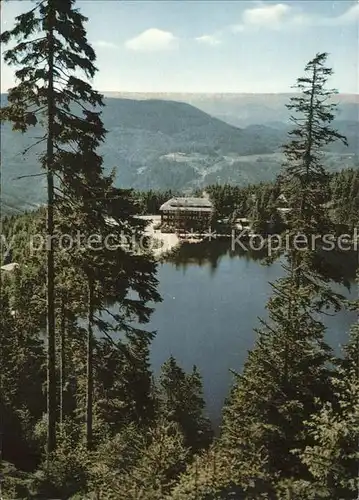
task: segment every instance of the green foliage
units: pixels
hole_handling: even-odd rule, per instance
[[[116,166],[118,170],[114,185],[142,190],[187,189],[204,188],[210,184],[229,184],[243,187],[261,182],[273,182],[281,170],[283,158],[280,148],[285,141],[290,127],[284,123],[280,124],[281,130],[268,126],[251,127],[243,129],[229,129],[219,120],[209,126],[213,118],[184,103],[178,103],[174,106],[167,102],[154,102],[125,99],[104,98],[102,120],[108,132],[105,143],[100,146],[99,152],[103,157],[106,175]],[[32,204],[36,205],[45,202],[45,178],[41,177],[14,180],[15,176],[39,174],[36,154],[41,152],[41,145],[31,148],[24,159],[18,153],[32,144],[31,136],[42,137],[45,131],[39,124],[23,136],[14,133],[6,123],[2,128],[2,212],[17,213],[18,209],[31,209]],[[334,126],[348,137],[349,149],[337,142],[327,147],[330,151],[324,153],[325,163],[331,173],[346,168],[357,169],[357,147],[358,125],[354,110],[356,104],[346,104],[352,114],[351,122],[341,116]],[[201,143],[197,140],[197,128],[190,117],[195,113],[199,114],[200,128],[204,138]],[[182,131],[172,135],[168,131],[177,126],[182,123]],[[267,105],[258,107],[265,114]],[[1,95],[2,103],[6,104],[6,95]],[[227,133],[231,140],[222,140]],[[254,116],[251,109],[247,117]]]
[[[238,461],[234,460],[219,443],[212,447],[205,453],[195,456],[192,462],[187,468],[186,472],[180,478],[178,483],[172,491],[169,499],[174,500],[228,500],[234,498],[241,498],[250,500],[261,499],[272,499],[275,491],[270,483],[270,478],[266,470],[266,460],[262,458],[258,457],[258,461],[239,466]]]
[[[35,473],[32,485],[30,491],[34,498],[69,498],[76,493],[81,493],[85,492],[88,479],[88,471],[91,459],[85,447],[80,445],[70,436],[62,435],[58,442],[57,450],[50,456],[48,463],[41,468]]]
[[[176,422],[184,435],[186,446],[191,448],[195,452],[207,447],[210,443],[212,438],[212,432],[210,422],[203,414],[205,404],[202,393],[202,383],[200,375],[194,366],[192,373],[186,374],[177,364],[172,355],[167,362],[162,366],[160,380],[160,411],[166,420]]]
[[[108,460],[101,460],[98,466],[93,467],[95,487],[94,493],[105,500],[119,499],[128,500],[136,500],[141,497],[151,500],[162,500],[172,487],[179,474],[184,470],[187,457],[187,451],[183,444],[183,438],[175,423],[159,422],[157,426],[146,433],[137,445],[131,452],[132,458],[125,464],[120,462],[122,466],[118,469],[119,464],[116,459],[117,468],[112,462],[110,467]],[[111,455],[120,458],[118,454],[122,451],[123,443],[121,438],[111,444]],[[108,457],[108,446],[105,453]]]
[[[248,179],[238,155],[275,151],[277,135],[272,133],[269,146],[257,130],[241,131],[180,103],[136,103],[137,118],[132,103],[121,102],[128,115],[116,117],[111,126],[117,134],[119,121],[127,121],[147,143],[151,162],[139,166],[144,184],[153,189],[159,176],[167,192],[141,192],[115,187],[115,172],[108,174],[98,147],[106,148],[104,141],[106,133],[98,107],[104,106],[102,98],[78,73],[90,79],[95,73],[95,53],[87,41],[83,17],[74,6],[74,0],[43,0],[17,18],[14,29],[1,35],[3,44],[14,40],[16,45],[5,52],[5,62],[16,67],[19,84],[9,92],[7,105],[1,110],[1,119],[12,122],[13,129],[25,133],[31,127],[44,133],[37,145],[47,142],[46,151],[40,148],[40,162],[48,181],[48,207],[29,214],[2,219],[2,231],[8,240],[17,237],[9,254],[2,249],[2,262],[18,262],[19,268],[1,276],[0,315],[0,358],[1,468],[4,498],[78,498],[172,500],[345,498],[353,500],[359,486],[357,478],[359,426],[358,327],[354,327],[342,361],[336,360],[323,338],[325,328],[320,320],[320,312],[340,309],[340,297],[332,293],[328,268],[316,268],[318,251],[288,251],[284,277],[272,284],[273,294],[268,303],[269,318],[257,332],[258,339],[234,385],[225,406],[220,438],[214,443],[210,421],[206,418],[201,377],[196,368],[186,374],[172,356],[163,366],[158,382],[153,381],[150,363],[150,346],[155,334],[144,329],[159,298],[155,261],[150,253],[139,252],[135,244],[122,245],[122,237],[141,237],[147,224],[135,216],[139,213],[157,213],[161,204],[175,193],[170,191],[218,178],[230,156],[229,176]],[[306,75],[296,84],[300,94],[292,98],[288,108],[296,111],[292,139],[284,149],[287,170],[274,182],[243,186],[211,184],[207,190],[215,206],[215,218],[224,220],[230,229],[240,217],[250,218],[254,230],[267,234],[289,227],[291,236],[298,230],[310,235],[345,222],[352,230],[358,223],[358,173],[353,170],[329,177],[321,152],[345,137],[330,127],[335,109],[325,84],[332,71],[325,66],[326,54],[319,54],[305,67]],[[96,234],[103,240],[113,237],[117,248],[93,248],[83,245],[63,253],[58,242],[54,247],[53,263],[44,248],[31,253],[29,235],[53,235],[56,228],[59,235]],[[168,108],[186,119],[167,122]],[[289,206],[292,210],[286,222],[278,209]],[[181,152],[170,155],[178,144]],[[164,150],[156,146],[154,138],[159,140]],[[44,339],[47,318],[48,337]]]
[[[313,415],[308,424],[308,432],[313,440],[313,444],[305,448],[300,455],[303,462],[308,468],[311,474],[311,484],[308,490],[320,489],[325,492],[325,498],[341,498],[356,500],[359,486],[358,470],[359,458],[358,442],[359,436],[359,324],[354,324],[351,330],[348,343],[344,350],[345,358],[339,361],[339,366],[333,381],[334,402],[322,405],[317,414]],[[359,301],[355,309],[359,312]]]
[[[217,218],[231,217],[236,212],[240,218],[240,216],[245,217],[249,215],[254,203],[254,192],[260,191],[260,186],[252,186],[244,187],[232,186],[228,184],[222,185],[209,185],[206,189],[214,205]]]
[[[159,210],[162,204],[169,200],[171,198],[178,194],[170,189],[165,191],[156,191],[152,190],[135,192],[135,195],[138,201],[139,213],[144,214],[151,214],[149,215],[160,214]]]
[[[2,447],[2,457],[25,470],[32,470],[40,459],[40,453],[33,438],[34,426],[44,410],[45,404],[42,384],[44,375],[45,356],[42,342],[37,335],[31,332],[31,328],[26,330],[16,312],[12,315],[6,291],[2,289],[0,300],[0,382],[1,388],[0,401],[1,423],[3,428]]]
[[[2,462],[0,470],[0,473],[2,477],[1,491],[3,500],[11,500],[16,499],[20,500],[29,498],[29,489],[31,485],[33,479],[31,475],[22,471],[17,469],[13,464],[6,462]]]
[[[331,359],[329,349],[322,341],[324,326],[313,317],[310,290],[296,287],[294,276],[290,275],[278,281],[273,285],[273,295],[268,303],[269,320],[262,323],[264,328],[258,331],[258,338],[254,350],[250,352],[242,373],[238,378],[229,398],[224,414],[222,441],[229,454],[234,454],[240,464],[244,464],[261,451],[268,460],[267,465],[270,474],[278,473],[284,476],[297,476],[303,473],[300,463],[291,451],[294,444],[303,450],[308,440],[303,422],[316,410],[316,397],[326,400],[331,397],[330,372],[327,366]]]
[[[263,328],[258,331],[258,340],[233,388],[225,409],[220,443],[239,468],[244,469],[261,466],[271,484],[284,484],[288,480],[305,480],[308,473],[305,465],[293,452],[294,447],[302,452],[314,442],[304,423],[316,414],[318,406],[332,403],[333,397],[330,366],[333,360],[332,353],[323,340],[324,328],[317,313],[332,308],[339,309],[341,299],[333,294],[328,284],[329,276],[313,267],[317,248],[298,249],[290,239],[291,247],[286,251],[288,264],[284,266],[285,276],[272,285],[273,294],[268,303],[269,320],[262,322]],[[333,117],[334,105],[323,103],[332,93],[324,89],[327,77],[332,71],[324,67],[326,54],[320,54],[304,68],[310,75],[298,80],[299,96],[293,97],[289,106],[299,114],[292,120],[296,127],[290,134],[295,138],[284,148],[287,160],[287,168],[279,180],[291,208],[288,224],[291,235],[298,232],[308,236],[331,226],[323,206],[327,200],[325,189],[328,185],[328,179],[324,168],[321,164],[320,147],[343,137],[328,127]],[[263,233],[267,207],[276,205],[278,198],[263,192],[263,202],[257,197],[255,221]],[[253,480],[255,485],[259,479],[257,475]]]
[[[286,159],[283,181],[287,197],[292,210],[290,217],[290,222],[296,230],[321,234],[329,225],[323,205],[329,201],[328,174],[323,163],[322,149],[326,146],[340,140],[347,146],[347,138],[331,127],[331,123],[334,119],[337,106],[329,100],[337,91],[326,88],[327,80],[333,73],[332,69],[325,66],[327,58],[327,53],[320,53],[305,66],[305,76],[298,79],[295,87],[299,95],[291,98],[287,109],[295,111],[296,115],[291,117],[294,127],[290,134],[292,140],[283,147]]]
[[[66,197],[89,197],[89,186],[87,182],[91,178],[94,190],[102,173],[102,159],[94,151],[104,139],[105,131],[98,112],[91,108],[102,105],[102,97],[84,79],[93,78],[96,71],[94,64],[96,56],[86,37],[84,23],[87,19],[74,8],[74,0],[42,0],[34,8],[16,17],[13,30],[2,32],[0,42],[7,44],[15,42],[14,46],[5,51],[4,58],[5,63],[16,68],[15,74],[18,84],[9,90],[6,106],[1,108],[1,121],[11,121],[13,131],[25,132],[40,123],[46,131],[36,143],[45,145],[39,156],[47,181],[47,204],[46,231],[48,247],[46,253],[46,321],[47,343],[47,409],[48,427],[47,454],[56,450],[56,391],[55,300],[55,268],[54,247],[51,240],[55,233],[54,212],[58,196],[55,196],[55,175],[58,182],[56,187],[62,195],[66,192]]]
[[[345,224],[351,232],[354,228],[359,226],[359,171],[351,169],[348,169],[336,174],[334,174],[331,180],[332,206],[331,208],[333,217],[336,222],[340,224]]]
[[[112,344],[107,338],[96,343],[94,364],[95,368],[95,410],[96,418],[107,425],[112,434],[119,432],[127,425],[136,424],[145,427],[154,420],[155,402],[152,389],[152,380],[149,359],[149,343],[151,339],[143,333],[123,344]]]

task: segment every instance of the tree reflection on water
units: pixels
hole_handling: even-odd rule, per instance
[[[267,249],[256,250],[249,248],[245,251],[239,244],[232,248],[231,239],[219,241],[204,241],[193,243],[184,243],[164,258],[164,262],[171,263],[178,269],[186,270],[190,266],[194,265],[203,266],[208,266],[214,275],[221,261],[225,257],[229,257],[230,259],[241,258],[251,261],[257,261],[259,264],[268,265],[266,261],[267,253]],[[354,282],[356,270],[358,265],[358,251],[319,251],[315,262],[315,266],[318,271],[325,271],[332,281],[343,284],[349,289]]]

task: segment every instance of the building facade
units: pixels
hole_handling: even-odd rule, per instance
[[[173,198],[164,203],[160,208],[161,218],[161,228],[172,229],[176,231],[190,231],[199,232],[203,230],[207,230],[210,227],[213,213],[213,206],[211,202],[208,198],[182,197],[184,198]]]

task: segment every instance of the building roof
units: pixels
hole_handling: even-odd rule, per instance
[[[208,198],[198,197],[184,197],[180,198],[172,198],[166,202],[160,207],[160,211],[189,211],[210,212],[213,210],[213,206],[211,202]]]
[[[15,263],[11,263],[1,266],[1,270],[5,271],[9,271],[10,272],[14,270],[14,269],[19,267],[19,264],[14,262]]]
[[[283,193],[279,195],[277,199],[277,201],[285,203],[289,203],[288,202],[287,198]]]
[[[292,208],[286,207],[284,208],[277,208],[278,211],[282,213],[288,213],[292,211]]]

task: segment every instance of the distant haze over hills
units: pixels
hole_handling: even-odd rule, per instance
[[[119,94],[116,98],[106,97],[102,117],[108,133],[100,151],[103,155],[105,169],[110,172],[115,166],[117,173],[116,182],[118,186],[140,189],[171,189],[187,191],[210,184],[228,182],[243,185],[255,182],[273,180],[280,171],[283,159],[281,147],[288,139],[288,112],[285,107],[289,94]],[[37,174],[40,170],[38,158],[39,146],[32,148],[25,157],[20,153],[44,133],[38,126],[23,135],[12,131],[9,123],[1,125],[2,183],[2,208],[8,210],[16,208],[26,208],[45,202],[45,177],[39,177],[17,180],[17,176]],[[325,163],[331,171],[358,166],[358,141],[359,133],[357,96],[336,96],[341,103],[340,112],[334,126],[349,139],[349,149],[339,142],[327,148]],[[6,95],[1,95],[2,105],[6,104]],[[157,98],[166,96],[167,100]]]
[[[298,95],[295,93],[208,93],[186,92],[179,93],[175,92],[144,92],[100,91],[105,97],[114,98],[125,98],[137,100],[153,99],[158,100],[167,100],[185,102],[192,100],[212,101],[217,100],[227,102],[241,101],[244,102],[270,100],[274,102],[280,103],[284,100],[288,100],[291,96]],[[349,94],[339,93],[335,95],[335,100],[339,100],[340,102],[359,103],[359,94]]]
[[[262,124],[280,121],[285,123],[289,118],[289,112],[285,106],[289,101],[290,97],[296,94],[291,93],[143,93],[121,92],[104,92],[105,97],[139,100],[147,100],[151,99],[184,102],[192,105],[203,111],[223,120],[232,125],[243,127],[255,124]],[[340,111],[338,115],[338,119],[347,120],[359,120],[359,94],[337,94],[332,101],[340,103]]]

